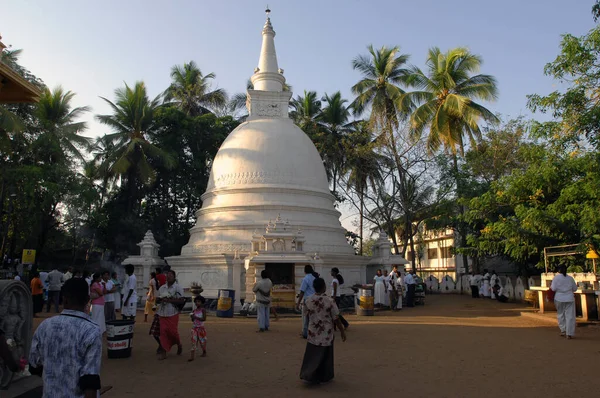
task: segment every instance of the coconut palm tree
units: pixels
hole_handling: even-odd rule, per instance
[[[426,63],[427,68],[425,72],[417,67],[412,67],[408,83],[417,90],[408,93],[406,97],[418,106],[410,116],[410,125],[413,136],[419,139],[427,129],[427,144],[429,152],[434,153],[442,146],[453,155],[464,153],[465,136],[473,143],[481,137],[480,122],[485,121],[494,123],[499,120],[493,113],[475,100],[491,101],[496,99],[498,94],[496,79],[490,75],[478,74],[482,61],[481,57],[473,54],[466,48],[453,48],[442,54],[439,48],[435,47],[429,50]]]
[[[325,94],[321,100],[323,107],[317,115],[316,120],[318,124],[319,132],[317,141],[327,171],[330,179],[333,185],[333,191],[336,192],[338,179],[341,171],[344,165],[345,155],[343,141],[351,126],[349,122],[350,116],[350,108],[346,106],[347,100],[342,98],[342,94],[338,91],[331,95]]]
[[[150,186],[155,179],[156,175],[153,164],[157,162],[163,163],[168,168],[173,167],[175,162],[172,156],[148,141],[147,134],[155,129],[154,113],[160,104],[160,95],[150,101],[143,82],[137,82],[132,89],[126,83],[124,88],[119,88],[115,90],[116,101],[114,103],[105,98],[101,97],[112,109],[113,113],[108,115],[97,115],[96,120],[111,127],[116,132],[105,136],[104,140],[114,143],[115,149],[105,157],[106,171],[109,175],[118,176],[125,180],[128,191],[128,211],[134,210],[134,204],[137,200],[139,182]]]
[[[396,46],[391,48],[383,47],[376,49],[371,44],[368,48],[369,55],[360,55],[352,61],[352,67],[362,73],[362,79],[352,87],[352,92],[357,96],[352,105],[355,115],[360,115],[370,108],[370,122],[382,132],[379,138],[388,145],[398,158],[394,134],[394,130],[398,128],[401,120],[410,107],[404,95],[405,91],[400,87],[406,84],[409,72],[405,66],[410,56],[400,53],[400,48]]]
[[[213,73],[203,75],[201,71],[193,60],[181,66],[177,65],[172,67],[171,73],[172,83],[165,92],[165,101],[170,102],[174,102],[182,111],[191,116],[196,116],[212,112],[216,108],[224,107],[227,103],[227,93],[222,89],[218,89],[211,91],[211,80],[217,76]]]
[[[290,101],[290,117],[294,122],[297,125],[311,137],[318,132],[318,125],[317,118],[321,111],[321,102],[318,98],[316,91],[306,91],[305,89],[303,95],[299,95]]]
[[[377,141],[373,137],[372,131],[368,122],[362,121],[357,121],[352,124],[352,129],[349,131],[344,140],[344,145],[345,158],[344,169],[348,174],[346,185],[357,193],[359,201],[359,234],[360,238],[359,249],[359,255],[363,254],[363,247],[364,199],[368,185],[375,186],[383,183],[383,177],[381,171],[382,164],[392,161],[377,151],[378,145]]]
[[[38,153],[42,160],[52,163],[67,161],[72,158],[84,161],[82,150],[89,149],[91,139],[79,134],[86,129],[86,123],[78,120],[83,114],[89,111],[89,107],[72,107],[72,100],[76,93],[65,91],[59,86],[52,91],[48,87],[44,89],[34,112],[41,131],[33,146],[39,149]]]
[[[408,81],[411,86],[418,89],[407,94],[408,100],[417,106],[410,116],[410,128],[414,138],[420,139],[426,129],[428,134],[426,142],[429,153],[435,153],[441,146],[452,155],[457,198],[461,198],[462,186],[458,168],[458,154],[463,155],[466,137],[473,144],[481,137],[480,122],[494,123],[498,121],[495,115],[475,100],[491,101],[496,99],[498,93],[496,79],[490,75],[478,74],[482,61],[481,57],[473,54],[466,48],[453,48],[442,54],[439,48],[435,47],[429,50],[426,63],[427,68],[425,72],[416,67],[411,67],[411,74]],[[466,246],[466,225],[459,223],[460,247]],[[467,271],[467,259],[463,255],[463,266]],[[459,212],[464,213],[465,209],[461,204]]]

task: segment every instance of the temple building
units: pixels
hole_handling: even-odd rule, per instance
[[[292,92],[282,90],[285,82],[284,71],[279,68],[274,42],[275,34],[267,11],[267,19],[262,31],[262,46],[258,64],[251,79],[254,88],[247,92],[248,118],[231,133],[221,146],[214,160],[207,189],[202,197],[203,205],[196,213],[196,225],[191,229],[189,242],[181,249],[181,255],[165,258],[178,274],[178,280],[186,288],[193,282],[201,282],[208,297],[216,297],[218,288],[228,288],[236,290],[236,307],[240,308],[239,297],[253,302],[252,286],[263,269],[269,270],[275,285],[274,292],[282,306],[291,306],[300,287],[305,265],[310,264],[328,281],[330,268],[338,267],[344,276],[346,289],[356,283],[365,283],[367,266],[372,258],[357,256],[345,238],[345,230],[341,225],[322,160],[312,141],[288,116],[288,107]],[[405,261],[401,257],[396,259],[400,265]]]

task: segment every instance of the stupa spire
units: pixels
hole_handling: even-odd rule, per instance
[[[267,18],[262,30],[262,45],[258,65],[253,76],[251,78],[254,88],[254,90],[282,92],[285,81],[283,75],[283,70],[278,67],[277,57],[274,42],[274,38],[276,34],[271,23],[270,16],[271,10],[267,7],[266,11]]]

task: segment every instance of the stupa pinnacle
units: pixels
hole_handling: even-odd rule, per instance
[[[273,29],[269,15],[271,11],[267,8],[267,18],[262,31],[262,45],[258,65],[253,76],[251,78],[254,88],[254,90],[282,92],[285,79],[280,69],[279,69],[276,51],[275,49],[274,38],[276,34]]]

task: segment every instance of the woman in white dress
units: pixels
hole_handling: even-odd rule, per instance
[[[559,268],[559,273],[553,278],[550,289],[555,292],[554,299],[555,305],[557,309],[557,317],[561,336],[566,336],[567,339],[571,339],[575,336],[576,320],[576,310],[574,293],[579,289],[574,279],[569,275],[567,275],[567,269],[564,265]]]
[[[489,298],[491,297],[490,280],[490,275],[487,269],[484,269],[483,284],[482,293],[484,298]]]
[[[378,269],[376,275],[373,280],[374,280],[374,302],[375,306],[381,307],[381,306],[385,305],[387,295],[386,290],[386,285],[385,278],[382,274],[382,270]]]

